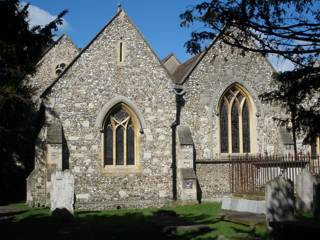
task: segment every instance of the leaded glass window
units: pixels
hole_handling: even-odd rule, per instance
[[[249,153],[250,151],[250,123],[249,110],[248,105],[246,100],[244,103],[244,105],[242,111],[242,126],[243,144],[243,152],[245,153]]]
[[[137,133],[133,113],[124,105],[120,104],[120,106],[115,107],[111,113],[107,115],[105,123],[104,134],[104,165],[108,166],[109,165],[122,166],[131,165],[135,165],[136,141],[137,141],[136,137]]]
[[[237,85],[232,85],[224,94],[221,99],[220,112],[219,114],[220,118],[220,149],[221,153],[251,153],[251,142],[250,137],[251,129],[250,131],[251,125],[250,102],[248,97],[242,89]]]
[[[226,106],[226,104],[221,104],[220,117],[220,131],[221,145],[220,143],[221,148],[221,152],[224,153],[228,153],[228,114]]]
[[[105,160],[105,165],[113,165],[113,130],[111,124],[110,124],[105,128],[104,135],[104,140],[105,156],[104,154]]]
[[[232,105],[231,116],[231,127],[232,137],[231,135],[232,141],[232,152],[235,153],[239,153],[240,149],[239,148],[239,119],[238,108],[236,104],[235,103]]]

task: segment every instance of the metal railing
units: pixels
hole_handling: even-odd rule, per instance
[[[197,160],[195,164],[221,164],[229,166],[229,177],[230,193],[263,193],[267,182],[281,175],[290,180],[295,181],[297,175],[305,168],[314,174],[320,174],[320,156],[311,156],[309,153],[304,155],[299,155],[295,157],[292,155],[253,155],[229,156],[228,158],[211,160]]]

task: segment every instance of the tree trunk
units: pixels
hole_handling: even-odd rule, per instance
[[[292,130],[292,134],[294,146],[294,157],[296,161],[297,159],[298,152],[297,149],[296,133],[296,125],[295,116],[296,118],[295,110],[292,110],[291,112],[291,116]]]

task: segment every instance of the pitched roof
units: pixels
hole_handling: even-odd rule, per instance
[[[120,9],[116,14],[96,35],[80,52],[73,60],[64,70],[52,83],[49,87],[45,89],[45,90],[41,95],[40,97],[44,97],[50,90],[64,75],[73,65],[81,56],[95,41],[116,18],[121,14],[125,14],[128,18],[133,27],[135,28],[138,33],[152,52],[159,62],[165,71],[165,72],[169,78],[172,78],[171,75],[161,62],[160,58],[158,56],[150,45],[145,39],[142,34],[139,30],[133,23],[126,13],[123,9]]]
[[[184,80],[188,74],[192,71],[195,66],[199,61],[202,57],[203,53],[199,53],[201,54],[196,55],[185,62],[178,67],[176,71],[172,74],[172,76],[174,83],[179,84],[183,84]]]
[[[222,29],[222,30],[213,40],[211,44],[202,52],[188,60],[184,63],[180,65],[176,71],[172,74],[173,82],[179,85],[183,85],[187,79],[193,71],[203,58],[208,52],[216,43],[221,37],[225,31],[226,27]],[[267,58],[262,54],[260,55],[264,57],[266,61],[270,66],[273,71],[276,71],[273,66]],[[256,45],[254,41],[251,42]]]

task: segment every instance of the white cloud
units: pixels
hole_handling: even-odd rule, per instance
[[[50,14],[49,12],[34,5],[29,5],[28,12],[29,10],[29,21],[30,27],[37,25],[43,26],[47,24],[56,18],[57,16]],[[64,19],[63,20],[63,25],[59,26],[59,30],[61,30],[65,31],[69,26],[68,22]],[[23,2],[20,4],[24,5],[27,3]]]
[[[275,69],[280,72],[292,70],[294,69],[294,64],[289,60],[282,57],[280,57],[274,54],[270,54],[267,58]]]

